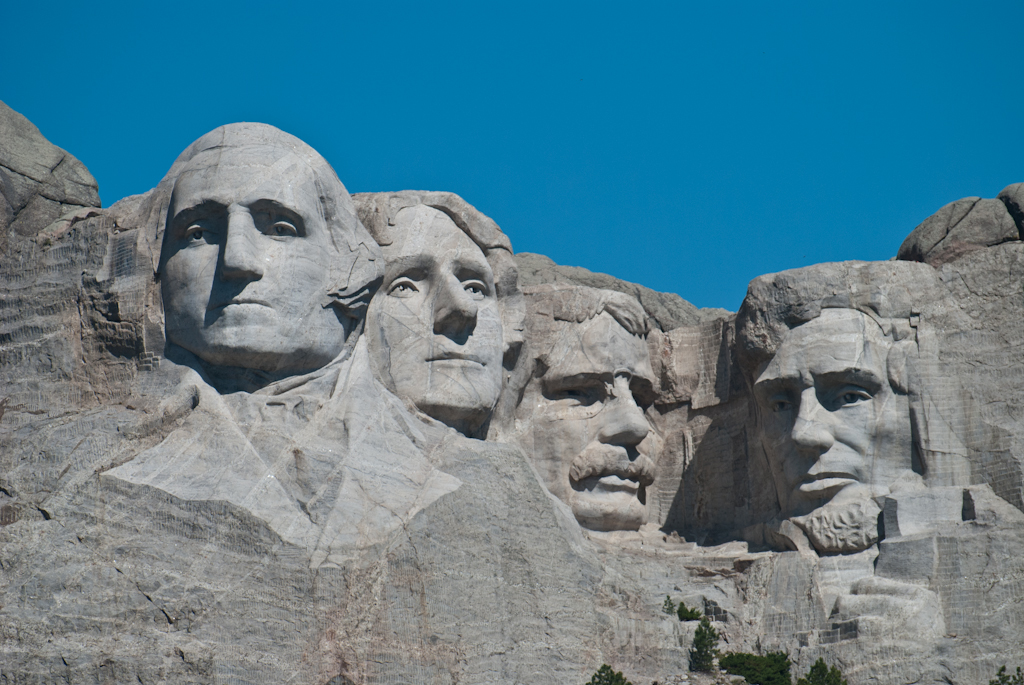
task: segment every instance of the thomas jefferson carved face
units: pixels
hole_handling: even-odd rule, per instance
[[[653,373],[645,340],[628,332],[606,311],[583,323],[556,321],[550,351],[538,362],[545,373],[530,380],[517,410],[517,425],[525,426],[528,434],[524,446],[550,492],[569,505],[581,525],[594,530],[637,530],[646,520],[646,488],[654,481],[654,467],[650,455],[650,427],[642,409],[651,401]]]
[[[162,290],[168,339],[211,365],[296,373],[319,368],[337,356],[345,343],[346,330],[327,297],[330,286],[330,261],[336,253],[329,236],[313,172],[303,160],[289,152],[266,147],[211,150],[195,157],[176,180],[170,205],[162,261]]]
[[[489,416],[501,391],[503,347],[502,324],[492,270],[479,246],[442,211],[423,205],[400,209],[389,232],[393,243],[383,247],[386,269],[384,282],[372,301],[366,317],[372,361],[379,379],[395,394],[412,402],[422,412],[468,435],[476,435]]]
[[[785,516],[804,515],[824,505],[861,499],[883,490],[912,468],[912,440],[907,396],[894,392],[888,380],[887,361],[891,343],[872,319],[860,312],[848,309],[825,309],[820,316],[790,331],[773,359],[755,382],[755,396],[760,408],[762,440],[772,468]]]

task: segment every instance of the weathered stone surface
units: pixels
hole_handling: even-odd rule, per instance
[[[519,254],[494,222],[451,192],[405,191],[349,196],[325,160],[299,140],[268,126],[248,124],[218,128],[186,149],[157,188],[103,210],[83,204],[52,221],[53,205],[70,206],[27,175],[0,165],[7,251],[0,272],[0,680],[14,682],[560,683],[584,682],[605,662],[638,683],[713,682],[685,671],[696,625],[661,611],[665,596],[704,612],[722,636],[721,651],[786,651],[802,675],[818,657],[842,668],[849,683],[986,683],[1001,665],[1023,663],[1024,451],[1024,244],[1015,237],[1024,185],[1009,186],[996,200],[952,203],[914,232],[915,261],[823,264],[756,278],[739,313],[694,309],[680,298]],[[9,115],[21,140],[4,153],[24,170],[47,164],[35,127]]]
[[[376,374],[390,390],[422,412],[472,437],[486,436],[491,416],[502,390],[504,360],[514,360],[523,341],[523,306],[511,245],[496,223],[454,194],[404,191],[396,193],[363,194],[353,197],[360,216],[382,248],[386,266],[384,280],[371,303],[367,323],[372,361]]]
[[[550,492],[567,504],[582,527],[599,531],[637,530],[647,522],[647,490],[655,480],[656,440],[644,411],[654,400],[654,379],[646,338],[648,327],[644,311],[636,300],[615,291],[593,289],[582,286],[546,285],[525,288],[527,304],[527,344],[505,394],[516,405],[500,437],[521,445]]]
[[[947,205],[919,225],[904,241],[897,254],[898,259],[912,261],[922,261],[936,267],[955,260],[964,254],[979,249],[1021,239],[1022,217],[1019,201],[1021,193],[1018,184],[1004,189],[996,200],[973,197],[961,199]]]
[[[695,325],[708,318],[718,318],[729,313],[720,309],[699,309],[674,293],[660,293],[644,286],[627,282],[605,274],[592,272],[584,268],[559,265],[546,256],[532,253],[519,253],[514,256],[519,269],[519,281],[522,286],[529,286],[553,283],[572,284],[621,292],[634,297],[639,301],[656,327],[664,332],[682,326]]]
[[[82,163],[65,151],[49,143],[34,125],[23,116],[0,101],[0,175],[0,242],[0,248],[6,248],[8,232],[14,230],[19,236],[32,236],[63,215],[82,207],[100,207],[97,183]]]

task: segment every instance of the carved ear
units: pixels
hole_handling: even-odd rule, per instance
[[[337,306],[345,315],[358,320],[363,319],[370,301],[384,280],[382,260],[363,244],[359,243],[352,252],[348,265],[341,264],[334,267],[338,273],[338,286],[327,293],[328,299],[326,306]]]
[[[382,282],[383,278],[379,277],[372,281],[354,289],[336,290],[327,293],[330,300],[328,306],[332,305],[339,308],[345,315],[358,320],[365,318],[366,311],[370,301]]]
[[[908,364],[908,358],[917,356],[917,343],[912,340],[903,340],[893,344],[890,348],[887,359],[887,373],[890,386],[898,393],[905,395],[909,393]]]

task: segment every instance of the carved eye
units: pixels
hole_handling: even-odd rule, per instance
[[[554,399],[564,401],[564,403],[571,407],[580,406],[588,406],[592,405],[600,400],[600,393],[597,388],[593,387],[562,388],[556,392]]]
[[[297,228],[289,222],[283,220],[279,220],[272,225],[271,230],[272,234],[279,237],[295,237],[299,234]]]
[[[844,406],[856,404],[872,399],[872,395],[865,390],[859,389],[861,390],[849,390],[840,396],[838,404],[840,406]]]
[[[469,293],[472,298],[477,300],[482,299],[487,295],[487,290],[485,285],[477,281],[465,282],[463,286],[466,292]]]
[[[389,295],[400,297],[408,297],[419,291],[413,282],[407,279],[403,279],[393,283],[389,291]]]
[[[187,242],[192,243],[203,242],[205,237],[205,232],[201,226],[196,224],[189,227],[186,231],[185,237]]]

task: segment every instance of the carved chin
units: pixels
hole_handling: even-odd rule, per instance
[[[638,530],[646,521],[646,508],[634,494],[623,492],[607,493],[573,492],[571,496],[571,507],[577,520],[582,527],[597,531]]]
[[[866,549],[878,541],[878,517],[881,510],[872,499],[868,498],[840,504],[830,503],[804,516],[795,517],[791,520],[799,526],[819,553],[829,554],[852,553]]]

